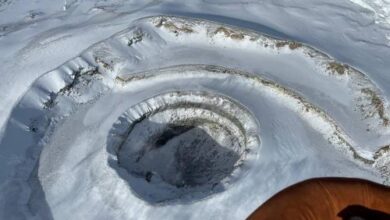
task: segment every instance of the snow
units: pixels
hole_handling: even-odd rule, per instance
[[[375,17],[375,22],[386,25],[390,25],[390,10],[389,5],[390,7],[390,1],[386,0],[376,0],[372,1],[362,0],[349,0],[352,2],[362,7],[363,8],[368,10],[374,13]]]
[[[2,79],[0,83],[0,219],[7,219],[230,219],[243,219],[274,194],[289,185],[312,177],[329,176],[358,177],[389,185],[390,156],[385,146],[390,144],[389,105],[390,90],[389,63],[389,2],[385,0],[366,1],[362,0],[337,1],[321,0],[288,1],[284,0],[246,1],[239,0],[225,1],[94,1],[90,0],[50,1],[28,1],[0,1],[0,72]],[[154,141],[170,130],[175,134],[160,148],[153,150]],[[194,165],[195,161],[204,161],[190,171],[197,177],[184,178],[185,170]],[[125,159],[147,152],[140,163]],[[193,186],[177,187],[183,181]],[[152,177],[144,177],[151,170]]]

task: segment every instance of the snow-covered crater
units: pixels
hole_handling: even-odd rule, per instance
[[[308,178],[322,176],[347,176],[364,178],[389,185],[389,175],[385,168],[389,165],[389,103],[378,87],[362,72],[302,43],[277,39],[251,31],[204,20],[158,16],[137,20],[126,29],[92,46],[77,57],[44,75],[36,81],[14,109],[0,144],[6,150],[11,149],[10,142],[19,137],[18,146],[29,153],[16,167],[6,164],[8,174],[16,177],[4,184],[9,204],[15,208],[6,213],[8,217],[45,218],[121,219],[190,216],[194,219],[217,217],[223,219],[229,217],[244,219],[260,204],[279,190],[291,184]],[[218,208],[205,212],[201,211],[216,204]]]

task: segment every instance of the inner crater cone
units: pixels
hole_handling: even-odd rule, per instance
[[[240,174],[243,163],[252,159],[259,144],[257,123],[248,110],[229,98],[204,92],[176,92],[156,96],[134,106],[121,116],[118,123],[114,127],[111,133],[116,139],[111,146],[116,154],[118,166],[126,170],[131,177],[128,180],[132,189],[143,197],[146,193],[147,200],[167,200],[192,192],[212,193],[214,188],[224,189],[230,184],[232,177]],[[142,188],[132,182],[134,178],[145,182]],[[150,191],[154,193],[149,199]],[[143,188],[153,187],[148,190]]]

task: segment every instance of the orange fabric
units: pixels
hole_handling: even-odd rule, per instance
[[[340,215],[351,215],[351,211],[354,216],[362,216],[370,214],[374,214],[375,219],[383,219],[390,220],[390,210],[390,188],[385,186],[373,183],[365,180],[341,178],[320,178],[309,180],[296,184],[285,189],[275,195],[258,208],[255,212],[250,215],[248,219],[253,220],[277,220],[292,219],[296,220],[321,219],[327,220],[338,219],[349,219],[340,217]],[[383,213],[373,213],[375,210]],[[357,204],[362,207],[356,207]]]

